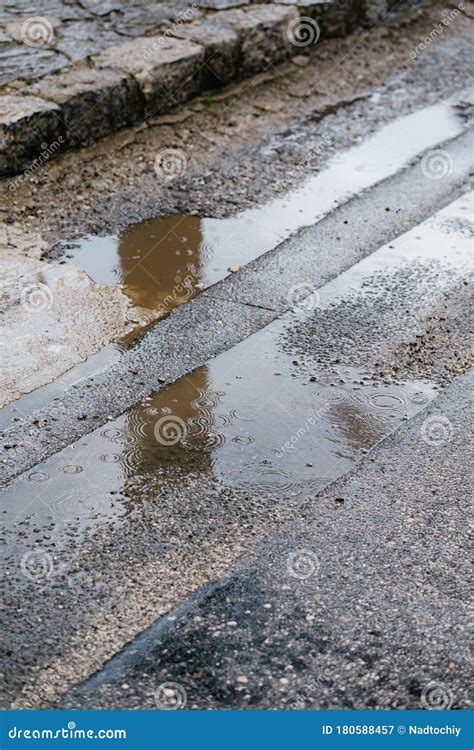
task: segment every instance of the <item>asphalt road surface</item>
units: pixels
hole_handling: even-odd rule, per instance
[[[177,112],[56,159],[25,179],[2,181],[3,210],[0,243],[2,274],[2,439],[0,448],[2,583],[1,702],[10,708],[465,708],[469,706],[468,579],[469,447],[471,436],[472,158],[469,18],[459,13],[428,46],[418,47],[439,22],[442,5],[346,38],[331,40],[269,73],[192,102]],[[152,165],[163,147],[185,155],[186,170],[163,183]]]

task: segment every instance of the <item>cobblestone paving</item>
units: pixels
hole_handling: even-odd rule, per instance
[[[174,21],[187,12],[187,20],[199,18],[208,9],[222,9],[250,4],[253,0],[203,0],[199,3],[188,0],[175,0],[169,3],[152,0],[82,0],[76,3],[65,0],[3,0],[0,10],[0,86],[17,79],[34,79],[63,68],[76,61],[132,38],[151,34],[161,27]],[[28,21],[32,31],[28,33]],[[34,34],[39,34],[35,42]]]

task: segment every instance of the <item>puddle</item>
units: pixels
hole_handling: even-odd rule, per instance
[[[2,493],[4,517],[14,524],[30,516],[39,529],[55,525],[55,533],[70,521],[92,529],[110,517],[127,513],[132,503],[146,497],[151,485],[156,498],[157,484],[171,482],[178,485],[192,475],[213,475],[229,486],[254,492],[268,493],[284,502],[289,493],[315,491],[348,469],[361,453],[422,407],[435,391],[429,386],[415,382],[390,385],[371,383],[368,373],[347,369],[329,373],[316,366],[311,381],[283,350],[281,339],[295,320],[290,314],[226,352],[124,415],[43,463],[28,475],[21,476]],[[127,232],[127,252],[120,241],[99,267],[103,275],[98,281],[125,283],[129,294],[150,305],[162,304],[170,290],[141,289],[142,280],[152,276],[154,247],[162,245],[170,259],[162,279],[181,279],[191,263],[194,278],[207,285],[224,273],[236,239],[246,262],[257,247],[267,249],[265,243],[274,244],[275,232],[281,231],[284,212],[277,216],[268,206],[253,212],[262,218],[267,233],[259,237],[256,223],[242,217],[221,221],[192,217],[192,230],[176,227],[177,217],[155,220]],[[321,291],[320,310],[345,293],[344,286],[363,287],[377,269],[394,268],[419,256],[427,266],[435,259],[447,262],[447,280],[464,272],[463,260],[469,239],[463,235],[467,209],[468,196],[439,213],[441,224],[434,218],[371,256]],[[405,156],[427,146],[427,139],[456,136],[456,125],[446,104],[398,120],[425,126],[423,137],[413,141],[407,131]],[[381,178],[383,170],[370,160],[371,149],[359,156],[380,133],[352,153],[352,173],[358,174],[356,154],[366,161],[360,185]],[[324,177],[323,173],[312,181],[313,199],[305,204],[304,219],[316,216],[330,201],[328,195],[313,192],[315,181]],[[426,111],[439,110],[432,128],[426,128]],[[384,168],[394,170],[397,160],[391,151]],[[50,399],[60,396],[57,383],[51,385]],[[296,214],[293,194],[287,200],[292,216]],[[215,226],[227,227],[220,243]],[[453,248],[446,243],[453,232],[458,236]],[[32,394],[29,409],[37,404],[38,394]],[[330,168],[340,174],[342,161]],[[71,371],[65,378],[77,378],[79,373]],[[17,409],[21,415],[23,402],[11,406]],[[426,289],[427,307],[432,292]],[[234,227],[247,227],[240,235]],[[103,363],[99,356],[92,368]]]
[[[98,283],[107,285],[122,284],[124,292],[136,306],[164,314],[180,304],[190,299],[206,285],[213,283],[213,269],[209,251],[204,240],[202,222],[197,216],[173,215],[154,219],[132,227],[121,237],[88,237],[67,251],[66,257],[81,266],[92,279]],[[222,270],[216,269],[216,279],[222,276]]]
[[[91,531],[113,517],[127,515],[136,503],[155,499],[164,485],[188,486],[188,482],[213,477],[231,487],[268,497],[274,502],[286,503],[290,496],[315,492],[349,469],[360,456],[404,420],[418,412],[436,393],[429,384],[414,381],[392,385],[373,383],[369,373],[350,367],[320,371],[304,368],[281,345],[290,320],[286,317],[149,398],[117,419],[110,422],[16,480],[1,496],[11,542],[20,530],[36,539],[59,537],[69,525]]]
[[[157,218],[132,227],[123,236],[87,237],[66,247],[66,258],[81,266],[95,282],[109,285],[120,284],[134,305],[163,315],[228,275],[230,267],[244,265],[270,250],[300,229],[320,220],[336,207],[367,188],[396,173],[424,151],[462,133],[464,125],[450,102],[429,107],[398,119],[382,128],[363,143],[331,159],[325,169],[285,196],[227,219],[199,218],[195,216],[175,215]]]
[[[207,228],[207,242],[213,247],[225,246],[228,257],[232,257],[232,263],[245,263],[270,249],[303,227],[314,224],[340,205],[364,190],[393,175],[426,150],[448,139],[452,139],[463,132],[463,125],[450,103],[441,103],[400,118],[383,127],[361,144],[333,157],[322,171],[285,196],[272,201],[262,207],[247,210],[236,216],[223,221],[213,220]],[[239,262],[238,253],[243,256]]]
[[[421,152],[461,133],[465,125],[456,114],[455,102],[445,102],[419,111],[391,123],[370,137],[362,144],[332,159],[324,170],[287,195],[259,208],[243,212],[232,218],[221,220],[177,215],[157,218],[131,228],[121,237],[89,237],[64,248],[70,259],[86,270],[89,277],[107,288],[93,286],[77,265],[67,264],[52,268],[42,280],[46,304],[41,316],[31,316],[25,306],[12,311],[12,324],[18,334],[13,337],[19,361],[26,363],[25,367],[12,364],[3,402],[54,380],[100,347],[114,340],[119,348],[132,346],[153,322],[227,275],[230,268],[242,266],[272,248],[303,226],[316,222],[337,206],[359,192],[396,172]],[[16,403],[17,413],[8,412],[0,417],[8,423],[19,415],[31,413],[32,405],[40,404],[41,394],[24,403]],[[81,326],[71,326],[70,305],[77,311],[85,332],[80,336]],[[123,296],[114,285],[120,285],[136,309],[132,314]],[[125,335],[132,322],[142,325],[130,334]],[[27,346],[33,339],[42,342],[41,346]],[[98,315],[90,317],[93,308]]]

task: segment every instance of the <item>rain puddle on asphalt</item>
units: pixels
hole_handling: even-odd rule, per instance
[[[291,497],[315,493],[351,467],[370,447],[423,407],[436,394],[432,386],[422,382],[374,383],[370,373],[351,367],[321,370],[308,356],[302,361],[282,343],[297,318],[293,312],[181,379],[14,481],[2,494],[3,518],[9,530],[4,542],[18,544],[17,533],[40,540],[59,537],[71,523],[75,529],[93,530],[114,517],[126,516],[138,502],[155,501],[164,485],[186,488],[188,481],[220,480],[224,485],[284,503]]]
[[[153,311],[156,317],[162,316],[208,287],[226,277],[232,267],[243,266],[271,249],[300,229],[320,220],[336,207],[367,188],[396,173],[424,151],[462,133],[464,127],[452,103],[446,102],[429,107],[398,119],[382,128],[360,145],[332,158],[322,172],[311,178],[282,198],[278,198],[263,206],[247,210],[227,219],[200,218],[192,215],[172,215],[153,219],[134,226],[121,236],[89,236],[65,246],[65,257],[83,268],[91,279],[101,284],[122,284],[124,292],[135,306]]]

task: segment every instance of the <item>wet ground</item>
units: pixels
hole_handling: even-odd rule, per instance
[[[412,124],[426,146],[436,120],[429,117],[429,107],[463,89],[470,81],[468,19],[461,13],[443,32],[443,38],[413,61],[409,54],[441,15],[442,8],[435,6],[365,35],[323,42],[313,54],[209,98],[193,102],[188,107],[136,130],[123,132],[96,147],[65,156],[29,176],[4,181],[0,187],[3,225],[0,252],[10,265],[17,258],[14,275],[22,280],[21,286],[43,284],[42,277],[54,279],[53,298],[43,285],[34,299],[40,305],[14,306],[4,314],[3,353],[8,362],[0,401],[4,404],[58,377],[62,373],[122,337],[153,319],[167,314],[171,308],[250,259],[273,247],[274,243],[331,207],[331,190],[339,202],[352,186],[339,183],[335,167],[328,182],[318,173],[334,155],[369,137],[371,133],[399,116],[428,107],[426,128],[421,114]],[[173,222],[176,215],[185,216],[190,224],[209,227],[203,247],[204,263],[191,246],[192,257],[174,275],[176,255],[161,279],[156,273],[157,255],[150,253],[146,263],[136,266],[132,244],[126,251],[123,244],[138,234],[146,249],[154,238],[138,228],[142,221]],[[176,179],[163,183],[153,169],[158,151],[172,146],[184,154],[185,171]],[[91,279],[119,281],[132,267],[134,278],[125,290],[89,283],[83,273],[69,264],[57,268],[66,244],[79,238],[74,254]],[[352,189],[362,189],[377,173],[378,162],[371,160],[373,172],[356,174],[361,162],[353,164]],[[308,177],[321,192],[320,204],[314,211],[301,186]],[[380,176],[390,171],[387,153],[397,156],[393,141],[386,137]],[[233,220],[232,213],[268,203],[270,213],[255,220],[250,209]],[[462,109],[458,125],[440,117],[441,132],[452,135],[467,113]],[[411,156],[409,138],[395,141],[402,151],[398,165]],[[25,259],[22,247],[43,243],[39,257]],[[294,187],[294,203],[284,211],[285,199],[270,200]],[[215,263],[215,246],[229,246],[229,255],[223,262]],[[154,287],[154,292],[141,293],[136,285]],[[1,295],[12,299],[10,282]],[[134,298],[146,303],[144,307],[129,305]],[[19,301],[21,289],[14,288],[13,300]],[[229,217],[229,224],[216,222],[216,217]],[[3,229],[16,240],[3,241]],[[180,251],[182,237],[169,253]],[[117,256],[119,243],[124,257],[123,265]],[[255,296],[251,303],[267,306]],[[264,218],[267,222],[264,237],[261,233]]]
[[[423,335],[427,313],[443,315],[445,302],[451,295],[468,294],[469,249],[468,222],[470,196],[465,196],[431,219],[364,260],[297,304],[293,311],[119,417],[18,478],[2,493],[5,588],[4,625],[12,642],[28,652],[28,662],[44,663],[43,640],[51,646],[32,693],[28,663],[8,677],[8,700],[19,706],[49,705],[79,674],[85,676],[120,644],[192,590],[227,569],[232,559],[282,522],[293,517],[327,485],[354,465],[368,450],[428,404],[437,393],[437,382],[406,377],[406,371],[391,372],[380,363],[391,362],[394,349]],[[60,604],[58,633],[55,615],[44,620],[43,608],[65,598],[74,597],[77,607]],[[13,601],[29,601],[29,617],[35,628],[35,640],[25,647],[31,634]],[[32,618],[31,597],[39,585],[42,595],[35,603],[36,613]]]
[[[441,19],[444,6],[423,9],[412,17],[347,39],[323,41],[311,55],[210,97],[206,97],[134,131],[126,131],[94,147],[61,157],[24,181],[7,180],[1,188],[5,204],[4,221],[21,221],[23,228],[41,232],[52,244],[86,234],[108,233],[118,235],[131,225],[157,215],[197,212],[201,216],[225,216],[240,209],[257,205],[288,189],[323,165],[332,154],[355,143],[391,119],[435,102],[468,85],[470,78],[470,20],[461,13],[443,32],[437,42],[413,61],[409,54]],[[187,170],[169,183],[158,179],[153,166],[159,149],[178,148],[186,155]]]
[[[98,708],[161,708],[160,685],[172,683],[189,709],[433,709],[464,709],[472,707],[470,695],[469,601],[470,567],[465,552],[469,498],[466,493],[465,474],[469,464],[469,448],[465,441],[464,424],[472,419],[472,375],[459,378],[424,411],[377,447],[359,466],[308,503],[295,521],[240,557],[230,575],[204,587],[152,625],[89,680],[69,693],[61,703],[62,707]],[[427,442],[426,425],[439,425]]]
[[[127,515],[152,483],[155,492],[162,485],[170,483],[179,488],[185,476],[211,475],[229,487],[266,494],[283,503],[288,494],[317,492],[334,477],[347,470],[361,455],[404,420],[412,416],[436,394],[432,385],[423,381],[392,384],[372,383],[369,372],[351,368],[305,377],[299,376],[298,361],[278,352],[277,342],[282,332],[272,330],[270,334],[252,343],[257,350],[240,345],[155,395],[123,416],[23,476],[3,494],[4,508],[11,508],[14,537],[18,532],[18,522],[24,528],[21,543],[41,543],[43,528],[49,529],[48,539],[60,540],[68,523],[91,531],[110,517]],[[36,527],[33,539],[27,530]]]
[[[157,311],[163,315],[192,297],[201,290],[221,280],[231,271],[235,272],[257,257],[273,248],[303,227],[313,224],[339,205],[368,187],[396,173],[422,152],[462,133],[465,123],[458,113],[464,103],[472,98],[472,92],[466,91],[455,94],[450,101],[425,108],[385,126],[362,144],[332,158],[321,173],[305,181],[295,190],[263,206],[245,211],[229,219],[201,219],[196,216],[178,215],[157,218],[132,227],[120,237],[87,237],[66,250],[65,257],[83,268],[94,282],[110,285],[119,283],[135,306]]]
[[[339,556],[328,567],[325,612],[335,601],[338,619],[353,611],[340,591],[350,591],[352,579],[363,594],[367,555],[401,581],[422,568],[418,554],[431,519],[433,496],[415,519],[423,526],[411,556],[411,488],[390,518],[399,454],[387,454],[376,478],[379,492],[373,501],[370,476],[361,482],[363,507],[354,524],[339,531],[331,515],[318,515],[320,493],[326,491],[331,513],[350,511],[352,494],[327,488],[362,459],[371,465],[377,445],[427,408],[436,409],[438,391],[470,367],[470,332],[466,312],[471,295],[469,160],[466,126],[469,107],[444,103],[466,85],[464,18],[459,18],[457,48],[451,49],[450,29],[418,67],[401,58],[392,29],[349,51],[354,39],[322,48],[321,68],[305,61],[284,70],[291,80],[261,80],[254,87],[193,104],[193,114],[129,134],[128,146],[116,139],[59,160],[10,193],[7,218],[46,236],[48,247],[38,237],[29,261],[53,267],[61,280],[70,273],[80,275],[89,293],[117,296],[118,327],[77,358],[96,356],[6,407],[0,416],[7,429],[1,455],[3,578],[2,630],[6,635],[0,656],[5,706],[49,708],[156,620],[204,585],[230,573],[240,556],[302,514],[318,533]],[[190,148],[189,173],[162,188],[152,170],[156,149],[172,135],[174,147]],[[62,289],[65,337],[83,336],[98,308],[85,304],[90,318],[68,319],[65,307],[77,304],[72,289]],[[423,651],[423,632],[396,641],[396,616],[389,632],[400,648],[410,648],[410,666]],[[434,20],[429,15],[396,30],[412,47]],[[395,685],[381,669],[380,705],[390,704],[392,692],[407,702],[405,681]],[[379,652],[365,635],[359,640],[369,654],[353,683],[370,673],[370,654]],[[426,155],[442,152],[442,177],[438,179]],[[432,668],[440,648],[437,630],[429,656],[423,664]],[[422,441],[426,487],[429,458],[419,427],[411,444]],[[251,575],[249,603],[266,593]],[[322,75],[338,105],[324,104]],[[331,54],[346,48],[348,61],[335,66]],[[122,334],[136,327],[144,333],[135,344]],[[37,325],[63,320],[54,308]],[[406,606],[407,591],[399,585],[395,606]],[[460,521],[446,509],[446,522],[452,529]],[[363,97],[343,102],[343,94],[362,92]],[[330,160],[341,145],[353,150]],[[384,573],[389,607],[392,581]],[[449,546],[443,566],[456,559]],[[299,119],[286,105],[295,98]],[[295,67],[302,96],[295,97]],[[310,648],[324,652],[317,635]],[[268,623],[260,615],[256,620],[264,633]],[[240,689],[229,700],[241,704]],[[203,692],[202,705],[214,705]],[[212,128],[212,140],[200,127]]]
[[[431,180],[428,192],[420,161],[406,171],[368,191],[248,266],[179,308],[157,326],[148,328],[145,336],[133,346],[109,346],[53,383],[26,396],[1,411],[2,425],[7,429],[0,473],[4,481],[19,474],[107,421],[108,417],[121,414],[140,399],[198,367],[212,357],[256,331],[306,296],[311,299],[314,291],[400,233],[401,226],[408,230],[464,190],[468,179],[471,148],[469,137],[462,136],[443,148],[454,168],[441,180]],[[394,359],[404,361],[398,373],[445,382],[467,368],[469,357],[465,357],[466,331],[459,313],[449,296],[441,310],[431,313],[420,327],[416,347],[400,344],[386,366],[390,373]],[[438,275],[437,265],[429,268],[432,283],[436,283]],[[400,309],[391,325],[391,330],[402,324]],[[459,305],[470,290],[462,281]],[[448,275],[439,269],[441,280],[446,283]],[[383,374],[382,368],[373,371]]]
[[[48,463],[23,476],[7,492],[16,511],[47,497],[40,507],[61,508],[58,519],[72,521],[71,514],[87,507],[86,496],[92,486],[105,498],[95,510],[108,516],[107,503],[120,508],[125,498],[139,494],[142,479],[159,471],[212,471],[215,477],[236,488],[264,490],[280,496],[297,490],[320,489],[333,475],[347,469],[362,449],[366,450],[390,430],[393,420],[406,419],[434,393],[428,384],[404,382],[398,363],[388,364],[387,342],[397,341],[404,307],[410,299],[410,314],[404,313],[402,338],[418,338],[422,318],[454,291],[468,287],[471,266],[472,194],[467,194],[424,223],[347,270],[330,283],[295,302],[293,311],[168,387],[149,397],[130,411],[56,456]],[[366,353],[366,369],[360,369],[360,353],[354,346],[354,319]],[[78,475],[71,498],[67,499],[72,475]],[[31,497],[31,482],[43,487]],[[368,354],[377,351],[379,362]],[[71,506],[63,518],[62,509]],[[312,441],[303,440],[310,433]]]
[[[271,529],[272,518],[285,518],[340,474],[348,470],[373,445],[425,406],[436,393],[431,383],[415,382],[381,385],[372,383],[368,374],[349,367],[310,378],[298,376],[298,366],[286,355],[276,356],[277,331],[255,357],[255,349],[228,353],[177,383],[19,479],[3,493],[3,572],[7,574],[5,597],[7,612],[20,585],[24,597],[39,587],[42,593],[41,607],[60,595],[67,609],[70,596],[89,602],[85,622],[106,622],[108,605],[95,599],[105,594],[103,574],[84,567],[84,553],[93,561],[100,549],[108,549],[109,578],[115,569],[113,546],[123,547],[122,535],[140,545],[153,567],[152,581],[161,568],[167,593],[152,597],[150,612],[161,611],[170,595],[174,602],[177,589],[168,576],[177,563],[181,581],[187,588],[194,579],[201,580],[202,553],[211,545],[216,548],[204,567],[213,570],[212,558],[238,551],[240,545],[260,534],[262,525]],[[11,643],[22,641],[36,663],[38,657],[25,642],[25,621],[20,616],[22,635],[15,633],[16,625],[7,617],[3,619]],[[77,628],[61,608],[61,639],[76,641]],[[44,623],[50,661],[56,650],[53,619]],[[56,676],[45,693],[41,688],[33,704],[45,703],[64,667],[57,667]],[[78,654],[86,655],[81,646],[70,659],[71,669],[79,669]],[[136,554],[130,548],[132,577],[136,576]],[[194,560],[189,557],[189,534],[193,536]],[[16,689],[26,686],[17,673]],[[140,597],[149,588],[142,579]],[[37,635],[43,627],[34,616]],[[18,581],[17,570],[26,578]],[[138,618],[143,625],[144,609]]]

